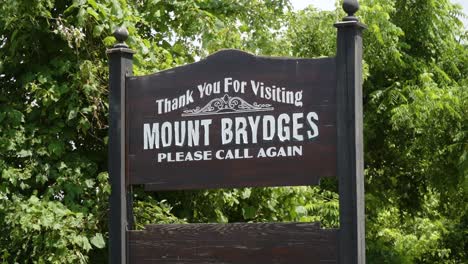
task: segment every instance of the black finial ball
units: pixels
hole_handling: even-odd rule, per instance
[[[123,43],[126,41],[129,35],[129,34],[128,30],[124,27],[120,27],[116,29],[113,34],[115,38],[116,38],[118,42]]]
[[[344,0],[342,6],[344,10],[348,15],[349,16],[354,16],[354,15],[359,9],[359,5],[357,1],[358,0]]]

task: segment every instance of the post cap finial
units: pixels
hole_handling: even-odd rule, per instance
[[[118,27],[114,32],[113,34],[115,38],[116,38],[119,43],[114,46],[127,46],[125,43],[125,42],[128,38],[129,34],[128,30],[125,27],[121,26],[123,27]]]
[[[353,20],[357,21],[358,20],[354,15],[359,9],[359,5],[357,0],[344,0],[342,6],[344,10],[348,15],[348,16],[343,19],[346,20]]]

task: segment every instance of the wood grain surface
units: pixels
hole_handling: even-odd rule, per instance
[[[199,62],[146,76],[127,77],[127,172],[129,184],[146,184],[146,190],[163,190],[196,189],[255,186],[289,186],[318,184],[320,177],[336,177],[336,67],[334,58],[310,59],[261,57],[235,50],[225,50],[216,53]],[[258,97],[248,88],[244,94],[228,93],[229,96],[238,96],[250,103],[270,104],[275,110],[255,113],[237,113],[224,115],[203,116],[212,120],[210,131],[210,145],[194,147],[178,146],[149,150],[143,150],[144,133],[143,123],[149,124],[166,122],[198,120],[202,117],[183,116],[184,111],[204,106],[217,96],[213,95],[199,98],[196,85],[221,81],[228,77],[249,83],[253,80],[262,82],[266,85],[282,87],[289,91],[303,91],[302,106],[268,100]],[[220,119],[226,117],[233,118],[240,117],[272,115],[276,118],[282,113],[305,113],[316,112],[319,118],[318,123],[319,137],[298,141],[293,140],[281,141],[277,138],[270,141],[244,144],[222,144],[220,138]],[[220,160],[215,159],[198,161],[163,163],[156,162],[156,156],[161,152],[166,153],[221,150],[225,151],[248,148],[252,156],[260,150],[260,148],[301,146],[303,151],[301,156]],[[156,99],[173,98],[186,94],[187,90],[193,91],[194,103],[173,111],[161,114],[157,113]],[[304,128],[301,133],[306,133]]]

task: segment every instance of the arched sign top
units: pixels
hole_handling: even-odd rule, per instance
[[[250,58],[255,57],[257,56],[251,53],[236,49],[222,49],[220,50],[215,52],[209,55],[204,59],[207,60],[211,60],[222,59],[226,57],[248,57]]]
[[[222,68],[228,68],[225,70],[235,70],[235,68],[241,68],[244,66],[235,64],[230,66],[229,64],[241,62],[255,64],[256,62],[271,63],[271,62],[279,64],[287,62],[288,66],[301,63],[301,62],[318,63],[323,60],[328,60],[331,58],[323,58],[309,59],[305,58],[283,57],[261,56],[240,50],[236,49],[223,49],[207,56],[199,61],[176,67],[159,71],[151,74],[127,77],[132,80],[150,78],[153,76],[179,74],[183,74],[187,70],[193,71],[197,69],[204,70],[207,69],[203,66],[215,64],[215,70],[218,71]]]

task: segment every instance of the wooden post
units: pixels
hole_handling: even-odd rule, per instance
[[[356,0],[344,0],[343,9],[349,14],[342,21],[335,24],[338,30],[336,63],[337,67],[337,167],[339,186],[340,223],[339,238],[339,263],[361,264],[365,263],[365,221],[363,159],[363,122],[362,99],[362,31],[365,27],[354,15],[359,6]]]
[[[125,114],[125,85],[126,76],[132,76],[132,61],[134,52],[124,43],[128,36],[128,31],[124,28],[119,28],[114,33],[115,38],[120,42],[107,51],[109,59],[109,125],[108,156],[109,176],[111,188],[109,226],[109,263],[114,264],[123,264],[127,263],[127,245],[126,232],[128,228],[127,184],[125,175],[126,167],[126,161],[125,156],[126,144],[125,135],[126,131]]]

